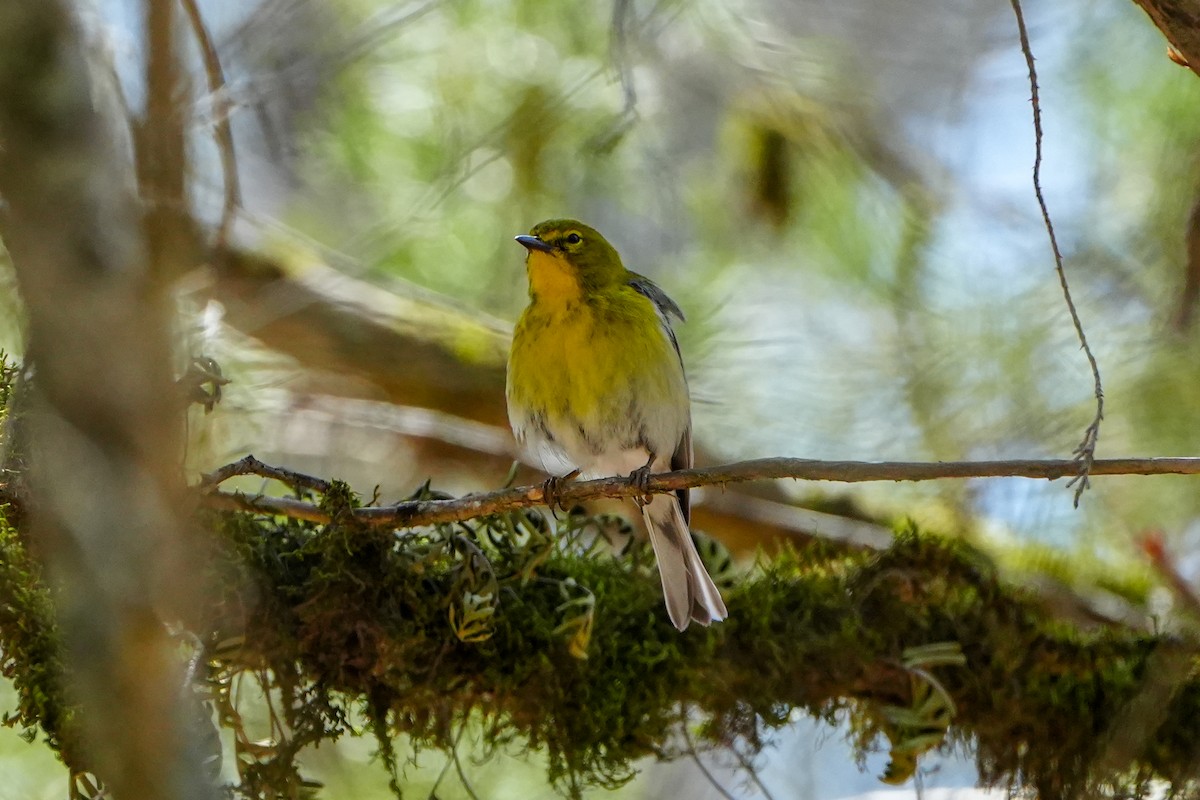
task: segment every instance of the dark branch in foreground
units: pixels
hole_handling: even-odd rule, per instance
[[[598,498],[637,498],[644,494],[667,493],[678,489],[785,478],[819,481],[856,482],[1015,477],[1052,480],[1075,477],[1079,472],[1077,460],[1012,460],[965,462],[887,462],[827,461],[781,457],[746,461],[732,464],[652,475],[644,492],[624,476],[564,483],[555,495],[562,506]],[[357,508],[351,512],[356,520],[371,526],[404,528],[456,522],[545,504],[544,487],[535,484],[454,499],[407,501],[388,506]],[[317,523],[331,522],[331,513],[317,505],[293,499],[220,492],[213,489],[204,494],[203,504],[212,508],[274,514]],[[1200,458],[1128,458],[1094,460],[1090,475],[1133,475],[1200,474]],[[256,474],[272,478],[286,473],[288,485],[307,483],[310,487],[320,481],[266,465],[262,471],[247,470],[245,465],[262,464],[251,457],[215,471],[202,482],[205,487],[212,487],[233,474]]]

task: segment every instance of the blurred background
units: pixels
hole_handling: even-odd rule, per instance
[[[215,412],[191,418],[189,464],[195,473],[245,456],[347,481],[365,495],[393,501],[426,480],[452,493],[500,486],[513,456],[504,416],[503,363],[508,332],[526,299],[522,251],[511,239],[545,217],[576,216],[603,231],[632,267],[659,282],[689,315],[678,331],[690,375],[701,464],[778,455],[823,459],[942,460],[1069,457],[1094,413],[1091,375],[1066,311],[1031,180],[1034,141],[1027,70],[1009,3],[840,0],[616,0],[600,3],[344,0],[196,0],[185,41],[192,202],[210,237],[241,253],[187,273],[179,286],[181,356],[213,356],[232,380]],[[1068,0],[1025,8],[1040,78],[1045,134],[1042,181],[1080,314],[1102,370],[1107,403],[1097,456],[1194,455],[1200,447],[1200,355],[1187,241],[1200,175],[1200,83],[1167,58],[1164,38],[1129,0]],[[1138,569],[1133,535],[1149,527],[1164,528],[1180,553],[1200,552],[1200,495],[1189,477],[1098,478],[1077,511],[1065,486],[1019,479],[843,486],[792,483],[700,496],[697,522],[744,557],[776,536],[831,533],[833,519],[788,516],[794,505],[885,522],[904,518],[1002,550],[1026,546],[1097,572]],[[914,797],[914,785],[882,791],[883,752],[858,765],[839,728],[801,721],[759,759],[761,783],[778,798]],[[110,68],[113,93],[136,115],[145,98],[141,2],[98,0],[83,15],[97,62]],[[386,773],[370,761],[373,743],[357,739],[306,760],[331,797],[386,797]],[[474,763],[464,747],[464,771],[479,797],[551,797],[540,766],[503,758]],[[13,732],[0,739],[12,797],[60,796],[61,772]],[[620,797],[721,797],[692,761],[647,769]],[[923,761],[924,797],[964,797],[975,777],[966,756]],[[22,353],[22,314],[7,264],[0,271],[0,347]],[[734,797],[763,796],[763,789],[717,754],[707,766]],[[432,791],[445,757],[426,753],[408,773],[414,797]],[[437,785],[437,798],[469,796],[453,775]],[[226,207],[231,183],[241,198],[235,214]]]

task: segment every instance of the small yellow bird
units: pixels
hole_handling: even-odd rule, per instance
[[[516,439],[550,471],[563,468],[597,477],[629,473],[644,475],[693,465],[689,393],[678,345],[668,317],[684,318],[678,306],[654,282],[625,268],[616,250],[594,229],[575,220],[559,219],[540,223],[515,240],[526,248],[530,302],[516,326],[509,360],[506,393],[509,417]],[[692,620],[705,625],[727,617],[725,604],[703,564],[690,535],[688,491],[656,496],[641,507],[657,560],[669,618],[681,632]]]

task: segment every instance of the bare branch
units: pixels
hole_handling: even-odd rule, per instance
[[[1176,63],[1187,67],[1200,74],[1200,29],[1195,20],[1200,19],[1200,0],[1133,0],[1135,4],[1141,7],[1169,42],[1166,56]]]
[[[756,768],[748,756],[736,746],[729,748],[734,755],[739,764],[748,775],[751,780],[767,800],[775,800],[774,796],[768,789],[761,779]]]
[[[254,513],[269,514],[321,524],[330,522],[332,518],[329,513],[312,504],[293,499],[263,496],[250,496],[239,493],[230,493],[216,492],[204,496],[203,503],[207,507],[222,510],[244,511]]]
[[[1092,472],[1100,425],[1103,419],[1104,399],[1100,373],[1096,359],[1089,345],[1078,313],[1072,298],[1064,267],[1063,260],[1040,182],[1043,134],[1036,68],[1021,7],[1020,0],[1011,0],[1017,23],[1021,47],[1028,67],[1031,90],[1031,98],[1035,136],[1035,158],[1032,177],[1035,193],[1048,234],[1063,295],[1081,346],[1087,357],[1094,381],[1094,394],[1096,401],[1096,414],[1086,429],[1083,439],[1074,451],[1077,474],[1068,485],[1076,485],[1074,503],[1077,508],[1082,494],[1090,485],[1089,476]]]
[[[309,368],[365,377],[392,403],[429,408],[479,421],[506,425],[502,392],[509,334],[502,322],[472,314],[413,290],[412,296],[383,293],[359,280],[319,263],[304,264],[303,275],[289,273],[282,263],[254,253],[227,248],[217,252],[218,270],[212,296],[224,306],[229,323],[275,349],[298,358]]]
[[[236,476],[253,475],[269,478],[279,481],[297,490],[310,490],[320,492],[327,492],[330,485],[328,481],[284,468],[267,465],[250,455],[207,474],[201,482],[202,486],[215,485]]]
[[[637,96],[631,69],[628,60],[629,19],[631,12],[629,0],[615,0],[613,10],[611,51],[617,68],[623,95],[623,115],[632,115],[636,113]]]
[[[686,716],[681,722],[681,732],[687,746],[686,752],[691,758],[701,773],[715,790],[726,800],[737,800],[717,779],[704,763],[687,728],[688,722]]]
[[[143,0],[147,46],[145,67],[146,109],[135,130],[135,147],[138,183],[144,210],[143,227],[152,267],[161,279],[171,280],[192,266],[197,258],[198,230],[190,215],[187,185],[185,115],[179,100],[187,83],[176,55],[175,12],[173,4]]]
[[[1078,474],[1078,463],[1073,460],[1020,460],[965,462],[883,462],[823,461],[782,457],[754,460],[699,469],[681,470],[651,476],[644,490],[626,476],[563,483],[556,491],[555,498],[562,506],[599,498],[633,498],[687,488],[783,478],[837,482],[916,481],[997,477],[1017,477],[1054,480]],[[545,504],[544,486],[538,484],[445,500],[406,501],[391,506],[358,508],[351,512],[354,519],[369,526],[405,528],[459,522],[482,516],[504,513]],[[319,523],[331,522],[331,513],[314,505],[290,499],[219,492],[214,490],[203,495],[203,505],[214,508],[272,514]],[[1200,458],[1130,458],[1094,460],[1091,475],[1137,475],[1200,474]],[[227,467],[212,474],[221,474]]]
[[[224,247],[238,208],[242,202],[234,143],[230,121],[230,99],[226,90],[226,80],[218,53],[195,0],[181,0],[203,59],[208,87],[213,105],[214,135],[222,165],[224,188],[224,202],[216,240],[218,250]]]

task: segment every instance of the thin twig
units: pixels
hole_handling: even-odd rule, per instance
[[[332,518],[330,514],[314,505],[296,499],[264,496],[253,496],[238,492],[234,493],[216,492],[201,496],[201,504],[208,508],[220,510],[239,511],[283,517],[320,524],[329,523]]]
[[[1020,460],[965,462],[880,462],[828,461],[788,458],[769,458],[698,469],[683,470],[651,476],[644,488],[625,476],[567,482],[557,488],[555,498],[563,506],[598,498],[633,498],[687,488],[783,478],[844,482],[899,481],[1009,477],[1055,480],[1078,474],[1075,460]],[[404,501],[392,506],[355,508],[347,514],[367,526],[401,528],[458,522],[482,516],[504,513],[545,504],[544,486],[538,484],[445,500]],[[292,499],[207,491],[200,500],[207,507],[283,516],[323,524],[331,521],[331,513],[315,505]],[[1200,458],[1127,458],[1094,460],[1091,475],[1200,475]],[[213,472],[212,476],[247,474],[236,470],[246,459]],[[277,469],[261,465],[249,473],[275,477],[261,470]],[[202,489],[216,485],[206,479]],[[281,474],[296,475],[281,469]]]
[[[271,682],[266,669],[256,669],[254,674],[259,686],[259,690],[265,702],[269,721],[269,728],[271,735],[272,747],[277,747],[288,739],[287,730],[276,709],[271,693]]]
[[[451,747],[451,752],[446,762],[440,771],[428,796],[429,800],[437,800],[437,791],[450,767],[456,766],[459,776],[471,797],[476,797],[473,791],[463,778],[462,771],[457,755],[457,750],[468,721],[464,719]]]
[[[627,0],[615,0],[613,9],[611,54],[618,72],[618,76],[623,95],[623,108],[621,114],[622,118],[636,117],[637,96],[631,68],[629,64],[628,43],[628,30],[631,13],[631,3]]]
[[[611,149],[638,120],[638,100],[633,72],[630,62],[629,51],[630,25],[637,25],[643,38],[649,38],[646,34],[649,21],[659,13],[663,4],[660,0],[639,23],[631,0],[614,0],[611,28],[610,56],[617,75],[622,94],[622,108],[611,125],[604,131],[593,137],[591,147],[601,153]],[[656,32],[650,31],[651,36]]]
[[[448,757],[441,770],[440,770],[428,795],[428,800],[437,800],[438,796],[437,791],[454,761],[452,757]]]
[[[746,755],[736,747],[731,747],[730,749],[734,756],[756,786],[767,800],[774,800],[774,796],[768,789],[759,776],[757,770]]]
[[[1021,47],[1029,72],[1035,141],[1035,159],[1033,169],[1033,185],[1052,249],[1063,295],[1079,340],[1088,360],[1094,381],[1094,392],[1096,400],[1096,414],[1086,430],[1083,439],[1073,452],[1078,473],[1068,486],[1076,485],[1074,503],[1077,508],[1083,492],[1090,486],[1089,476],[1093,473],[1097,441],[1104,410],[1104,396],[1098,364],[1088,342],[1070,291],[1063,260],[1040,182],[1043,134],[1036,68],[1021,7],[1020,0],[1010,0],[1017,22]]]
[[[688,747],[688,753],[696,765],[703,775],[716,790],[727,800],[737,800],[716,778],[703,762],[687,729],[687,721],[685,717],[681,724],[682,734]]]
[[[331,487],[329,482],[319,478],[283,468],[265,464],[251,455],[248,455],[238,461],[224,466],[204,476],[200,484],[202,488],[213,487],[235,476],[254,475],[277,480],[297,490],[308,490],[324,493]]]
[[[223,210],[216,237],[217,251],[222,250],[228,241],[228,235],[237,211],[242,202],[233,135],[230,122],[230,101],[226,88],[226,79],[217,50],[207,29],[195,0],[181,0],[203,59],[209,92],[213,102],[214,134],[222,165],[224,189]]]
[[[480,800],[468,779],[462,766],[458,751],[459,744],[468,724],[468,720],[465,717],[460,724],[460,730],[455,740],[451,753],[451,757],[460,781],[470,800]]]
[[[369,55],[394,38],[404,26],[416,21],[442,4],[443,0],[431,0],[427,2],[414,2],[402,8],[391,5],[386,6],[383,10],[374,14],[356,28],[350,37],[347,46],[337,54],[337,63],[346,66]]]

